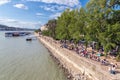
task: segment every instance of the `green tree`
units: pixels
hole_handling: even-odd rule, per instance
[[[56,35],[57,33],[56,38],[59,39],[64,39],[65,40],[70,39],[70,33],[68,29],[69,27],[69,25],[71,21],[71,17],[69,16],[70,10],[68,9],[62,13],[61,16],[62,17],[58,17],[56,31]]]
[[[56,35],[55,32],[56,34],[55,29],[57,24],[57,20],[56,19],[52,19],[51,21],[50,19],[46,25],[48,29],[47,33],[48,32],[49,32],[49,36],[53,37],[54,39]]]
[[[66,9],[57,20],[49,20],[47,24],[48,26],[48,31],[44,32],[46,34],[54,38],[65,40],[76,39],[76,41],[83,40],[87,41],[86,42],[86,48],[88,43],[93,41],[96,42],[97,42],[97,48],[99,49],[100,46],[103,46],[106,53],[110,50],[115,48],[116,46],[120,47],[120,28],[120,0],[97,0],[99,1],[94,0],[90,0],[86,6],[85,8],[76,9],[74,10]]]

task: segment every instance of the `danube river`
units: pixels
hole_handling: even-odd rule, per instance
[[[34,40],[30,42],[25,41],[26,37],[4,37],[4,32],[0,32],[0,80],[66,80],[66,78],[63,72],[53,60],[50,56],[49,54],[50,54],[48,50],[37,40]]]

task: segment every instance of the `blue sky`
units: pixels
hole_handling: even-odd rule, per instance
[[[67,8],[73,9],[82,7],[86,5],[86,3],[90,0],[0,0],[0,24],[2,24],[10,26],[26,28],[38,28],[46,23],[47,23],[48,20],[56,18]]]

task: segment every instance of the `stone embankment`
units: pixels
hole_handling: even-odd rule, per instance
[[[81,57],[77,54],[75,54],[75,52],[70,51],[66,49],[60,47],[60,44],[55,41],[52,39],[48,37],[42,36],[41,36],[37,38],[41,41],[40,42],[44,44],[46,48],[48,48],[51,53],[52,53],[51,55],[57,60],[58,60],[59,63],[57,63],[63,66],[61,67],[63,67],[66,72],[67,70],[68,76],[67,75],[68,79],[69,80],[120,80],[120,79],[119,79],[113,75],[109,74],[109,72],[104,70],[101,66],[101,65],[89,59],[87,59],[83,57]]]

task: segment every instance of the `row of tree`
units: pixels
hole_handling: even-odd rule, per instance
[[[58,19],[49,20],[47,24],[48,30],[47,31],[43,31],[43,34],[49,36],[53,37],[54,39],[65,40],[75,39],[76,42],[80,40],[85,40],[86,44],[86,46],[89,42],[93,41],[97,42],[98,49],[101,46],[103,46],[104,50],[106,53],[110,50],[117,48],[115,47],[119,48],[116,50],[119,50],[120,44],[120,0],[91,0],[87,3],[86,7],[78,9],[72,10],[68,9],[64,11]],[[120,53],[117,54],[120,55]]]

